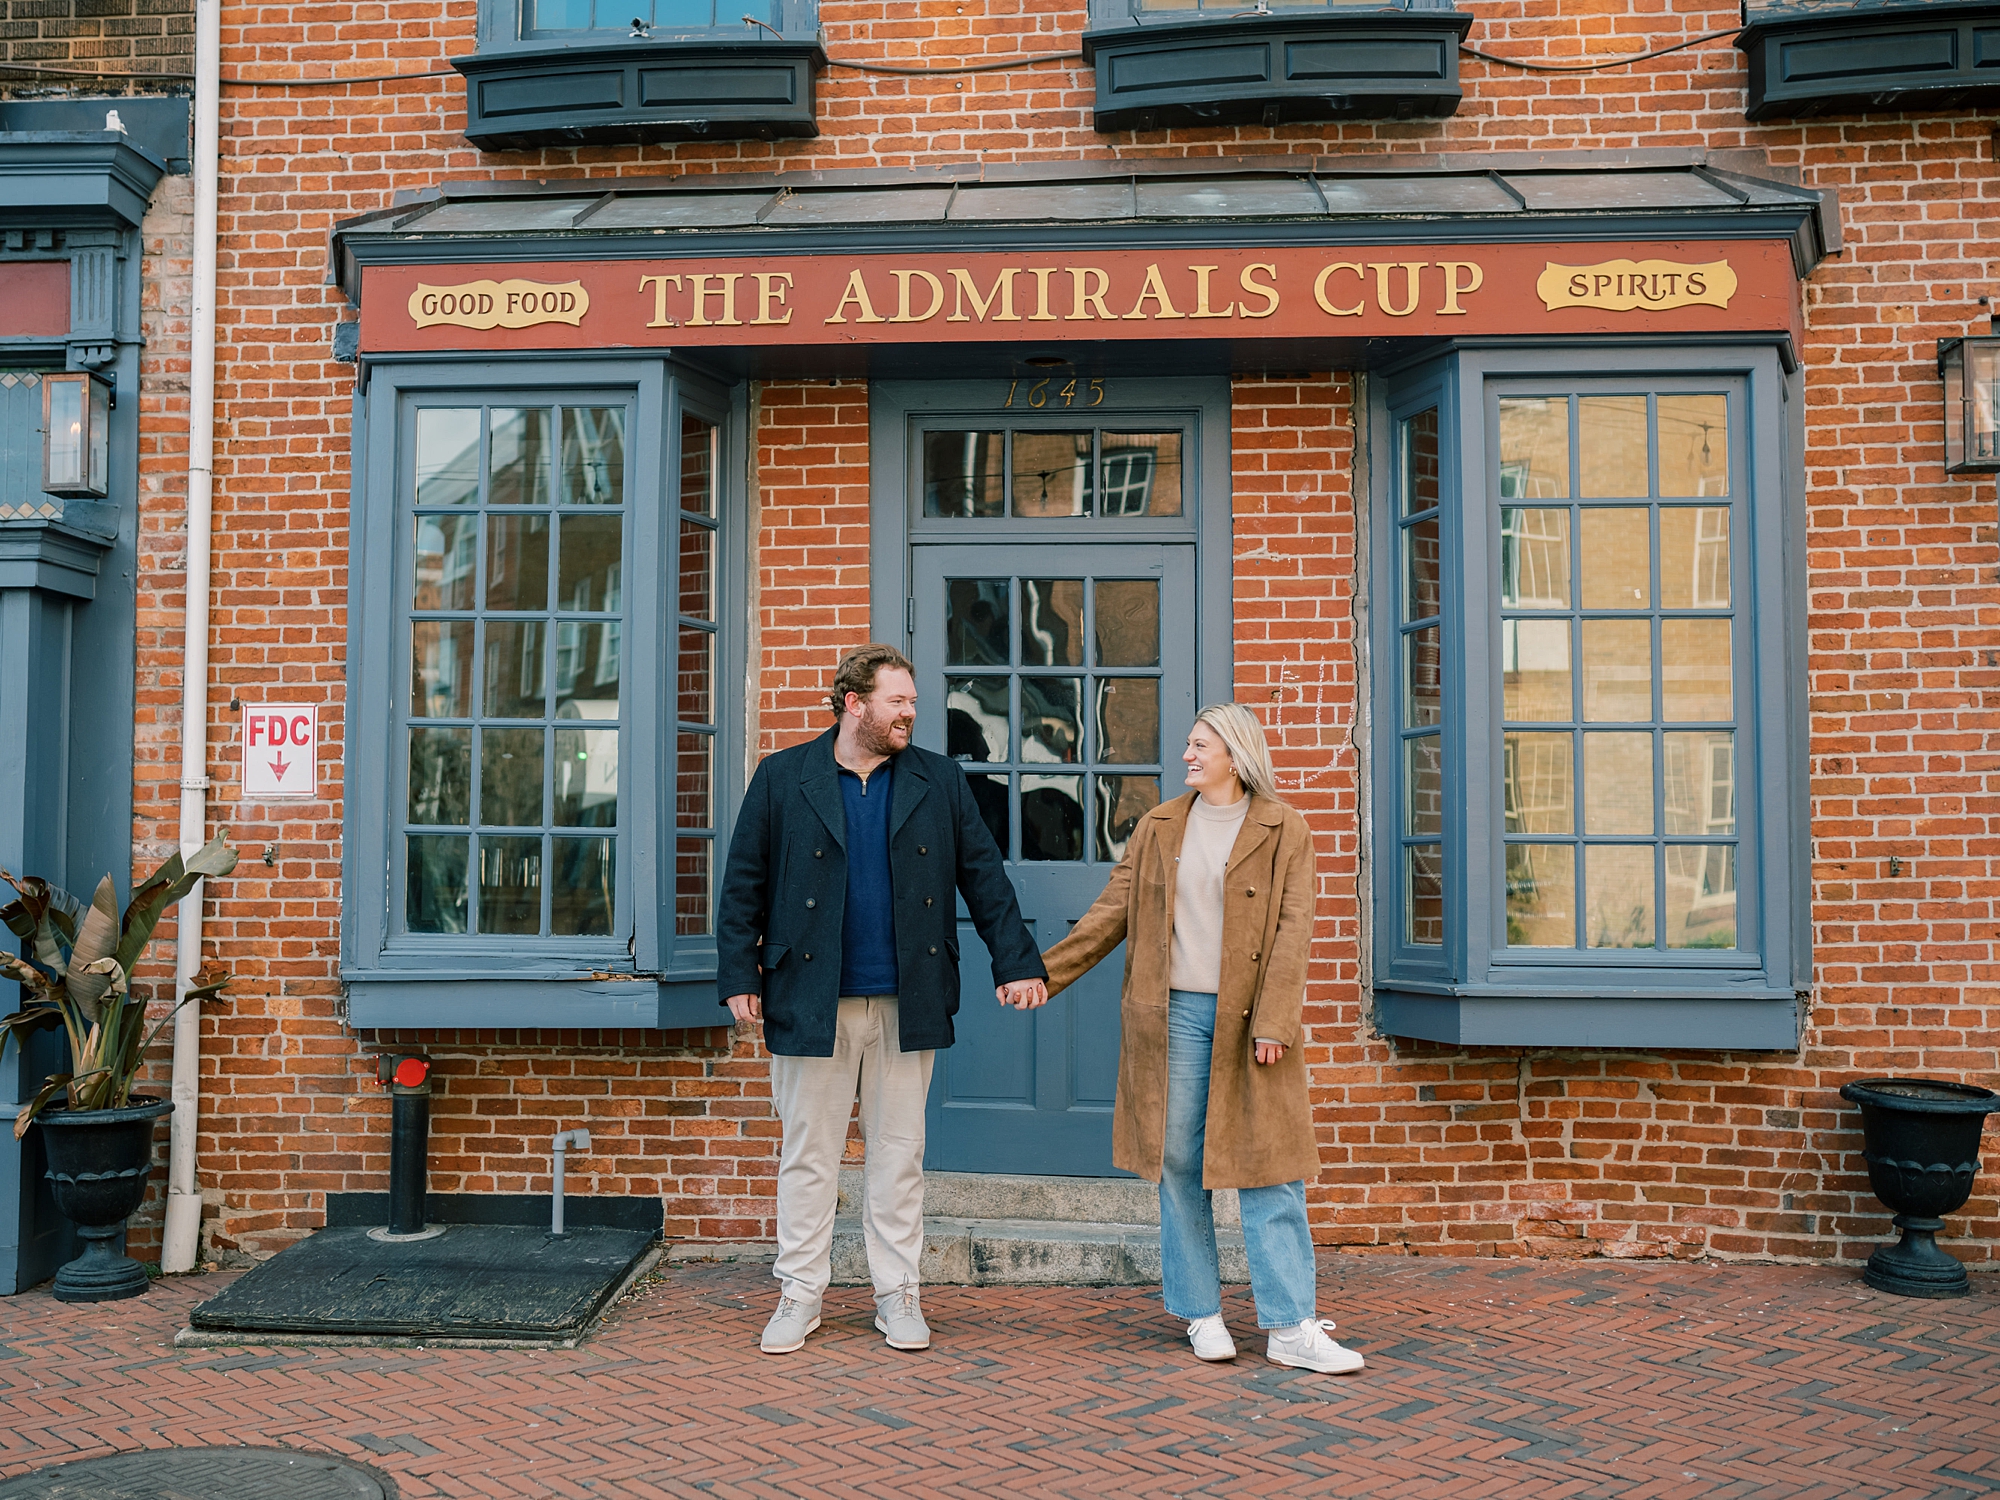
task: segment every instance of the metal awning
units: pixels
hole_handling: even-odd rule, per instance
[[[1225,244],[1235,239],[1298,244],[1437,243],[1564,238],[1790,239],[1799,276],[1841,248],[1836,196],[1774,178],[1761,151],[1654,150],[1500,154],[1475,152],[947,165],[929,168],[450,183],[400,198],[392,207],[338,223],[333,230],[331,276],[358,305],[362,265],[584,258],[601,259],[894,250]]]

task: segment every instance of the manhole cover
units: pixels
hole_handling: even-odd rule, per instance
[[[326,1455],[280,1449],[219,1447],[143,1451],[64,1463],[0,1483],[0,1500],[181,1500],[395,1500],[394,1484],[364,1468]]]

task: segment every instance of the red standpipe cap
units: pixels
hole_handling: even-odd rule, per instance
[[[393,1077],[395,1084],[405,1087],[415,1087],[424,1083],[429,1070],[429,1063],[420,1057],[407,1056],[397,1062]]]

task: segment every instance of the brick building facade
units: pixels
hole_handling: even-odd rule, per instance
[[[1760,544],[1798,577],[1757,600],[1761,666],[1810,718],[1760,730],[1767,815],[1795,800],[1804,822],[1758,851],[1765,872],[1795,860],[1800,885],[1761,914],[1761,939],[1811,958],[1759,971],[1797,980],[1793,1037],[1774,1045],[1678,1046],[1524,1028],[1521,1042],[1462,1046],[1384,1022],[1386,880],[1401,812],[1382,717],[1399,567],[1372,562],[1399,525],[1388,483],[1397,382],[1446,343],[1240,341],[1204,366],[1187,342],[1122,356],[1110,342],[908,346],[869,357],[696,360],[733,473],[715,492],[723,552],[709,675],[720,833],[745,766],[824,727],[823,683],[839,646],[915,634],[882,589],[881,407],[894,385],[1103,375],[1112,385],[1186,369],[1227,423],[1200,429],[1225,466],[1201,503],[1226,517],[1201,586],[1221,588],[1233,695],[1267,717],[1282,783],[1315,828],[1321,871],[1306,1041],[1323,1167],[1307,1198],[1320,1244],[1385,1253],[1858,1259],[1885,1233],[1841,1082],[1891,1072],[1991,1083],[2000,1066],[1989,745],[1999,591],[1991,482],[1945,475],[1936,340],[1986,332],[2000,188],[1990,110],[1970,102],[1748,114],[1755,87],[1734,4],[1673,8],[1580,0],[1465,0],[1467,54],[1455,60],[1459,102],[1304,120],[1288,94],[1239,123],[1096,129],[1108,76],[1074,55],[1104,20],[1046,0],[947,0],[910,7],[822,0],[813,136],[629,141],[479,148],[468,142],[468,83],[447,62],[491,45],[499,7],[224,8],[210,810],[245,856],[213,893],[206,941],[238,980],[203,1022],[200,1163],[205,1254],[264,1255],[325,1222],[330,1196],[385,1191],[388,1103],[373,1083],[378,1052],[409,1048],[434,1058],[433,1193],[546,1194],[549,1135],[588,1123],[595,1146],[570,1164],[571,1192],[659,1201],[671,1240],[771,1239],[777,1131],[756,1038],[696,1022],[697,969],[661,960],[660,1025],[526,1025],[522,1002],[451,1013],[356,976],[355,904],[412,911],[354,851],[404,762],[374,778],[330,749],[313,802],[249,805],[237,785],[242,704],[311,701],[351,762],[358,697],[375,693],[360,608],[394,614],[393,569],[365,596],[349,519],[366,511],[358,418],[395,351],[348,343],[357,311],[327,259],[335,225],[419,204],[440,184],[519,184],[495,206],[727,186],[786,199],[863,168],[902,188],[926,174],[1051,163],[1100,183],[1124,163],[1307,173],[1345,182],[1415,175],[1681,173],[1729,212],[1794,187],[1839,237],[1797,277],[1790,326],[1755,330],[1792,394],[1729,433],[1778,478]],[[133,861],[147,866],[176,840],[185,476],[186,178],[167,177],[147,220],[137,519]],[[130,19],[20,30],[45,7],[14,0],[6,60],[145,71],[162,52],[106,50]],[[1987,1183],[1953,1224],[1953,1249],[1974,1264],[2000,1256],[2000,1204]],[[133,92],[129,84],[7,75],[10,100]],[[1615,320],[1589,336],[1487,340],[1499,352],[1631,348]],[[510,374],[489,341],[456,379],[508,412]],[[564,413],[610,369],[580,362],[534,388]],[[1627,381],[1642,409],[1714,374],[1694,353],[1665,384]],[[689,836],[661,879],[688,900]],[[622,894],[606,940],[652,917]],[[1644,950],[1679,961],[1649,904]],[[956,73],[923,71],[1044,54],[1056,60]],[[333,75],[411,77],[326,87]],[[1473,749],[1446,776],[1480,776]]]

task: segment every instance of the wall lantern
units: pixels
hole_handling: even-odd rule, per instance
[[[1947,473],[2000,472],[2000,337],[1967,337],[1939,341],[1938,364],[1944,387]]]
[[[108,495],[109,412],[113,404],[113,386],[103,378],[88,371],[52,372],[42,377],[44,432],[42,490],[57,497],[102,499]]]

